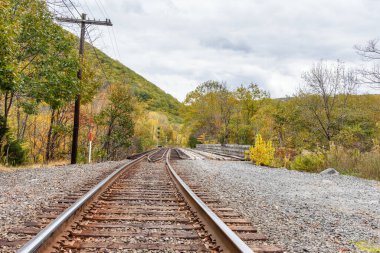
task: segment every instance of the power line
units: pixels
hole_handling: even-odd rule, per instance
[[[115,42],[117,51],[119,58],[121,58],[121,57],[118,45],[115,33],[113,27],[111,27],[111,28]]]
[[[109,35],[109,39],[112,46],[113,54],[114,52],[114,56],[116,59],[117,56],[113,40],[112,39],[111,33],[109,29],[107,29]]]
[[[107,14],[104,9],[100,1],[100,5],[98,1],[99,0],[95,0],[96,3],[98,7],[102,13],[102,15],[107,16]]]
[[[91,10],[91,9],[88,4],[87,1],[88,0],[84,0],[84,2],[86,6],[89,13],[93,16],[94,16],[94,15]]]
[[[118,44],[117,41],[117,40],[113,27],[111,27],[113,38],[114,41],[117,54],[117,56],[120,58],[121,57]],[[109,16],[107,12],[102,3],[102,0],[97,0],[95,1],[97,2],[99,1],[99,4],[102,12],[103,11],[107,17],[108,16]]]
[[[103,75],[107,82],[108,81],[109,82],[107,75],[102,62],[94,45],[94,41],[91,37],[90,33],[87,28],[85,31],[90,42],[90,44],[97,59],[101,69]],[[62,1],[66,7],[70,12],[73,17],[75,17],[75,16],[71,11],[69,7],[66,3],[65,0],[62,0]],[[84,0],[85,6],[86,4],[87,9],[92,16],[93,14],[86,0]],[[116,47],[118,52],[119,57],[120,55],[116,41],[114,30],[112,28],[113,35],[115,42]],[[79,13],[78,9],[75,6],[71,0],[69,0],[69,1],[75,10]],[[102,36],[100,36],[101,39],[104,46],[105,46],[105,43]],[[100,34],[100,30],[98,28],[98,26],[95,26],[95,28]],[[100,10],[104,13],[106,13],[106,11],[104,10]],[[100,9],[100,6],[103,7],[102,5],[99,6],[98,2],[97,4]],[[116,56],[115,49],[114,51],[114,52]],[[112,37],[110,33],[110,38]]]
[[[71,4],[78,14],[80,17],[81,15],[81,14],[71,0],[68,0]],[[65,0],[62,1],[65,2]]]
[[[88,29],[85,29],[85,31],[87,35],[90,42],[90,44],[98,61],[102,72],[105,79],[109,82],[107,75],[104,69],[102,61],[101,61],[97,52],[94,45],[94,41],[93,41],[89,32]],[[93,16],[93,14],[86,0],[84,2],[90,14]],[[65,0],[62,0],[65,5],[72,15],[74,17],[75,17],[68,6],[65,2]],[[78,13],[79,13],[78,9],[76,8],[71,0],[68,0]],[[99,30],[97,26],[96,25],[95,28],[98,32]],[[105,45],[105,43],[102,37],[101,38],[104,45]],[[98,6],[99,8],[99,5]]]
[[[114,57],[117,58],[121,56],[120,53],[119,48],[116,37],[113,27],[111,27],[112,32],[108,30],[109,38],[113,53],[114,53]],[[106,10],[103,5],[101,0],[95,0],[97,7],[98,5],[99,10],[102,14],[103,15],[108,16],[108,14]],[[86,3],[86,0],[85,1]]]
[[[70,13],[71,13],[72,17],[76,17],[75,16],[69,7],[66,3],[65,0],[62,1]]]
[[[105,8],[103,7],[102,0],[99,0],[99,2],[104,11],[107,16],[108,16],[108,14]]]
[[[98,27],[96,25],[94,28],[97,32],[100,35],[98,35],[101,41],[101,42],[103,49],[107,49],[108,47],[105,42],[104,37],[103,39],[102,33]],[[94,16],[93,12],[91,10],[91,8],[90,8],[87,0],[85,0],[83,1],[86,8],[85,9],[83,5],[82,8],[87,10],[92,16]],[[97,3],[98,7],[100,7],[99,4],[98,5]],[[101,12],[103,11],[101,10],[100,10]],[[106,13],[105,10],[104,13]]]
[[[96,50],[92,39],[91,38],[90,34],[86,29],[86,32],[88,36],[90,43],[94,52],[95,56],[97,59],[99,63],[100,67],[105,79],[109,82],[107,75],[103,67],[103,64],[99,57],[99,56]]]

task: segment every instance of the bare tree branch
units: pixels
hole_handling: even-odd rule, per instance
[[[309,97],[306,104],[304,105],[307,110],[311,112],[311,116],[319,127],[320,132],[324,135],[327,140],[330,141],[337,129],[336,128],[343,124],[344,115],[348,97],[352,94],[356,92],[358,81],[357,75],[355,71],[346,68],[343,63],[339,61],[334,65],[322,61],[313,65],[311,69],[302,76],[305,82],[305,87],[299,91],[299,95]]]
[[[380,50],[378,47],[378,40],[369,40],[365,46],[360,46],[356,45],[355,48],[356,49],[358,54],[362,57],[364,61],[373,61],[374,63],[371,68],[363,68],[359,70],[360,76],[361,76],[360,83],[367,84],[368,84],[373,88],[380,88],[380,66],[378,61],[380,60]]]

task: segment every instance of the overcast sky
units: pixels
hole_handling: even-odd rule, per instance
[[[96,46],[177,98],[182,101],[186,94],[204,81],[211,80],[225,81],[231,88],[242,84],[257,83],[260,87],[269,91],[272,97],[282,97],[293,94],[302,83],[301,74],[319,59],[334,60],[338,59],[351,64],[361,64],[361,60],[352,47],[356,44],[364,44],[368,40],[380,37],[379,33],[380,15],[380,1],[375,0],[197,0],[76,0],[79,10],[85,10],[90,18],[110,18],[114,25],[112,29],[99,28],[103,36],[95,42]],[[92,31],[94,38],[98,31]]]

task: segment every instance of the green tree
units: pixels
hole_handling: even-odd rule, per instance
[[[105,159],[117,159],[122,157],[126,154],[125,150],[131,145],[131,139],[134,133],[134,123],[132,118],[133,112],[133,100],[130,92],[126,85],[120,84],[114,84],[110,92],[107,106],[96,116],[96,123],[100,126],[104,127],[105,133],[101,141],[101,145],[106,154]]]
[[[190,148],[196,148],[196,145],[201,143],[197,140],[197,138],[191,135],[190,137],[189,135],[188,143],[187,143]]]
[[[235,100],[231,92],[227,89],[225,84],[214,81],[208,81],[198,86],[195,91],[191,92],[186,96],[185,105],[187,106],[185,119],[187,123],[191,124],[192,128],[197,132],[207,133],[206,134],[223,144],[228,142],[228,139],[230,135],[230,123],[234,108]]]
[[[1,17],[5,25],[1,22],[0,41],[5,43],[0,43],[0,65],[2,70],[0,74],[0,93],[4,102],[3,117],[7,126],[9,113],[16,100],[17,108],[17,141],[22,141],[27,123],[28,115],[36,113],[38,104],[42,102],[48,104],[52,110],[51,125],[48,134],[47,154],[45,158],[49,159],[50,141],[54,122],[53,122],[55,111],[73,100],[79,89],[76,74],[79,65],[75,50],[76,43],[73,36],[64,31],[61,27],[54,23],[52,15],[49,11],[45,1],[31,0],[7,0],[1,9]]]
[[[16,76],[15,74],[17,66],[16,61],[16,53],[18,50],[16,41],[18,26],[12,19],[12,1],[8,0],[0,1],[0,91],[2,96],[3,104],[3,109],[1,114],[6,124],[10,108],[12,104],[12,100],[13,96],[9,95],[13,93],[16,88]]]
[[[252,83],[246,87],[242,85],[235,90],[233,94],[237,101],[236,102],[234,114],[232,118],[232,124],[233,132],[235,136],[235,143],[244,144],[250,144],[254,141],[256,133],[260,132],[260,129],[254,129],[253,125],[254,121],[254,116],[263,105],[264,101],[269,98],[269,93],[259,88],[257,84]]]
[[[75,99],[75,95],[79,93],[80,88],[77,76],[77,72],[79,65],[77,54],[75,50],[75,40],[60,28],[53,24],[50,28],[53,30],[49,31],[51,44],[47,47],[45,56],[33,64],[37,71],[31,71],[36,75],[29,75],[26,79],[26,84],[23,88],[25,93],[32,101],[43,102],[47,104],[51,108],[50,126],[47,135],[46,153],[45,157],[47,163],[52,156],[54,143],[52,140],[53,131],[55,128],[55,119],[59,118],[59,111],[62,107],[66,106]]]
[[[252,143],[255,135],[258,131],[252,128],[252,121],[253,117],[257,111],[262,105],[263,101],[269,97],[268,93],[262,90],[255,84],[251,84],[246,87],[242,85],[233,91],[227,89],[226,84],[213,81],[208,81],[198,86],[194,91],[189,93],[184,101],[185,105],[184,114],[186,125],[193,136],[199,136],[205,133],[208,137],[208,141],[214,142],[218,142],[222,144],[233,142],[243,144]]]
[[[303,74],[303,78],[305,82],[304,88],[300,90],[298,97],[303,98],[298,101],[300,101],[299,105],[304,111],[303,115],[305,120],[309,123],[314,134],[318,134],[324,138],[328,143],[337,134],[346,120],[347,110],[347,103],[351,96],[355,91],[357,83],[357,79],[353,71],[347,70],[345,66],[339,61],[335,64],[331,64],[321,61],[313,66],[311,69]]]

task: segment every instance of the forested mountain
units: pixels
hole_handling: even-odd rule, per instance
[[[16,165],[24,163],[36,163],[60,160],[66,163],[70,157],[73,123],[73,108],[76,97],[80,94],[81,102],[78,159],[81,163],[87,160],[89,149],[89,135],[93,135],[93,161],[125,158],[130,153],[150,148],[158,144],[182,144],[186,138],[181,132],[179,112],[182,106],[176,99],[128,68],[88,44],[86,45],[83,62],[78,55],[78,37],[62,28],[56,21],[49,2],[37,0],[5,0],[0,2],[0,162],[9,165]],[[82,69],[82,78],[79,82],[77,75],[78,68]],[[157,128],[161,129],[159,137],[156,132]]]
[[[87,49],[90,55],[90,61],[100,62],[107,76],[106,80],[112,83],[117,82],[121,82],[126,84],[130,87],[133,94],[137,97],[139,101],[145,103],[147,111],[161,112],[168,116],[170,121],[178,123],[182,121],[179,112],[182,105],[178,100],[171,95],[166,93],[160,88],[118,61],[113,59],[98,49],[92,49],[92,46],[88,44]],[[96,54],[92,51],[96,50]]]

